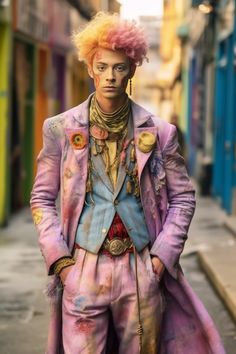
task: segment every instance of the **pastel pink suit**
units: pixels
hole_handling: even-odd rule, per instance
[[[165,309],[162,323],[160,343],[158,354],[225,354],[224,349],[217,331],[205,308],[186,281],[179,265],[179,258],[185,243],[189,226],[195,206],[194,190],[187,174],[183,159],[179,153],[176,131],[175,127],[154,116],[132,101],[132,112],[134,124],[134,134],[141,194],[141,200],[148,229],[150,234],[151,254],[159,257],[165,265],[166,269],[162,280],[163,292],[165,299]],[[62,256],[70,255],[73,250],[77,225],[84,205],[88,165],[88,143],[81,149],[76,149],[70,137],[79,132],[88,140],[88,115],[89,99],[82,104],[45,121],[43,132],[44,136],[44,146],[38,158],[38,170],[32,193],[31,205],[35,221],[39,234],[40,247],[46,263],[48,271],[53,263]],[[63,354],[62,333],[62,293],[59,289],[58,280],[53,276],[53,282],[48,292],[52,299],[52,307],[47,350],[46,354]],[[138,137],[141,132],[150,132],[156,136],[157,140],[156,150],[145,153],[139,150],[137,144]],[[148,163],[153,152],[157,155],[155,170],[151,169]],[[55,204],[60,189],[60,219]],[[116,353],[113,347],[108,353]]]

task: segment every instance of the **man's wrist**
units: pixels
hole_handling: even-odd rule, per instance
[[[75,264],[75,259],[72,257],[64,257],[55,262],[53,269],[54,274],[59,275],[60,275],[61,271],[65,268]]]

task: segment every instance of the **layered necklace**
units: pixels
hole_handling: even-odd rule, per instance
[[[115,111],[111,113],[107,113],[102,111],[96,99],[94,94],[91,100],[90,111],[90,131],[91,135],[98,139],[100,138],[112,140],[117,140],[121,137],[127,132],[128,122],[130,110],[130,101],[128,95],[124,104],[119,108]],[[105,135],[103,136],[98,133],[99,130]],[[95,132],[97,128],[97,133]]]
[[[94,155],[102,154],[105,162],[105,169],[111,180],[111,170],[114,168],[118,168],[119,163],[126,164],[126,151],[131,143],[131,162],[133,162],[133,167],[131,171],[125,165],[126,172],[129,177],[130,182],[127,185],[127,192],[137,195],[137,188],[131,188],[131,180],[133,186],[134,178],[134,174],[137,175],[137,167],[135,163],[136,161],[133,140],[127,140],[128,127],[128,123],[131,107],[129,98],[127,97],[124,104],[114,112],[108,113],[102,111],[96,99],[95,95],[93,95],[90,105],[90,135],[93,140],[90,153]],[[91,157],[89,159],[89,171],[86,189],[86,191],[92,193],[92,169],[93,169]],[[115,158],[111,162],[110,159],[109,149],[106,143],[108,141],[115,141],[117,145]],[[135,194],[134,189],[136,190]]]
[[[130,111],[130,101],[128,97],[125,102],[120,108],[115,111],[111,113],[103,112],[99,106],[94,94],[92,98],[90,108],[90,134],[93,140],[92,149],[92,154],[95,155],[99,154],[103,154],[105,163],[105,167],[106,173],[111,174],[111,168],[118,168],[120,154],[123,148],[124,142],[127,136],[128,128],[128,122]],[[116,151],[116,156],[111,163],[110,158],[109,149],[106,143],[107,141],[111,141],[116,142],[117,146]]]

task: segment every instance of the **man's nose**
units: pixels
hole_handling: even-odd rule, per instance
[[[107,78],[106,79],[107,81],[111,81],[114,82],[115,81],[115,77],[113,68],[109,68],[107,74]]]

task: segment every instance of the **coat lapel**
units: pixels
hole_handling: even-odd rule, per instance
[[[78,106],[73,109],[71,116],[65,128],[65,132],[69,142],[69,145],[72,149],[74,155],[79,165],[80,165],[81,171],[87,175],[88,164],[89,148],[89,107],[91,98],[93,94],[91,94],[88,99]],[[84,143],[76,144],[76,138],[79,139],[79,138],[84,139]]]
[[[154,124],[152,120],[152,114],[144,109],[144,108],[133,102],[132,103],[132,112],[134,127],[134,138],[135,146],[137,161],[138,169],[139,181],[140,181],[143,170],[148,160],[152,154],[153,150],[149,152],[143,152],[139,149],[138,144],[139,135],[144,132],[148,132],[153,134],[156,138],[157,141],[158,137],[158,127],[154,125]],[[157,144],[157,147],[159,147],[159,144]]]
[[[114,195],[114,199],[116,198],[120,191],[123,185],[126,175],[125,166],[121,164],[119,164],[119,168],[118,173],[117,182],[115,188]],[[127,152],[128,154],[128,151]]]

